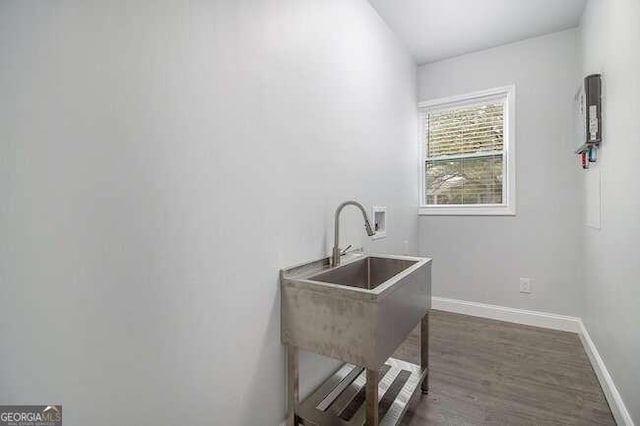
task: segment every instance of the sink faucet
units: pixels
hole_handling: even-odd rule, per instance
[[[333,266],[339,266],[342,253],[339,247],[339,221],[341,212],[343,208],[349,205],[352,205],[360,209],[364,219],[365,230],[366,230],[368,236],[372,236],[376,233],[372,229],[367,214],[363,205],[358,202],[354,201],[345,201],[338,206],[335,213],[335,226],[334,243],[332,261],[333,259]]]

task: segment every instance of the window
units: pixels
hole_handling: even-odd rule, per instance
[[[421,199],[420,215],[515,215],[515,155],[514,150],[515,90],[514,85],[476,93],[420,103],[422,160]]]

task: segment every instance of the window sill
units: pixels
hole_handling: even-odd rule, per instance
[[[420,206],[418,214],[422,216],[430,216],[434,215],[439,216],[516,216],[515,207],[509,206]]]

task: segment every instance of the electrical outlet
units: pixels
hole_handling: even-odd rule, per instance
[[[527,294],[531,293],[531,281],[533,281],[529,278],[520,278],[520,292],[523,293],[527,293]]]

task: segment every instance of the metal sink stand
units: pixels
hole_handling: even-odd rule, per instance
[[[291,344],[287,345],[288,409],[287,426],[364,426],[393,426],[399,424],[409,404],[418,393],[419,387],[424,395],[428,392],[428,312],[420,320],[420,366],[391,357],[378,368],[366,368],[348,363],[344,365],[301,403],[299,399],[299,349]],[[382,418],[379,417],[379,409],[389,388],[402,386],[393,400],[384,400],[385,412]],[[358,396],[364,386],[364,405]]]

